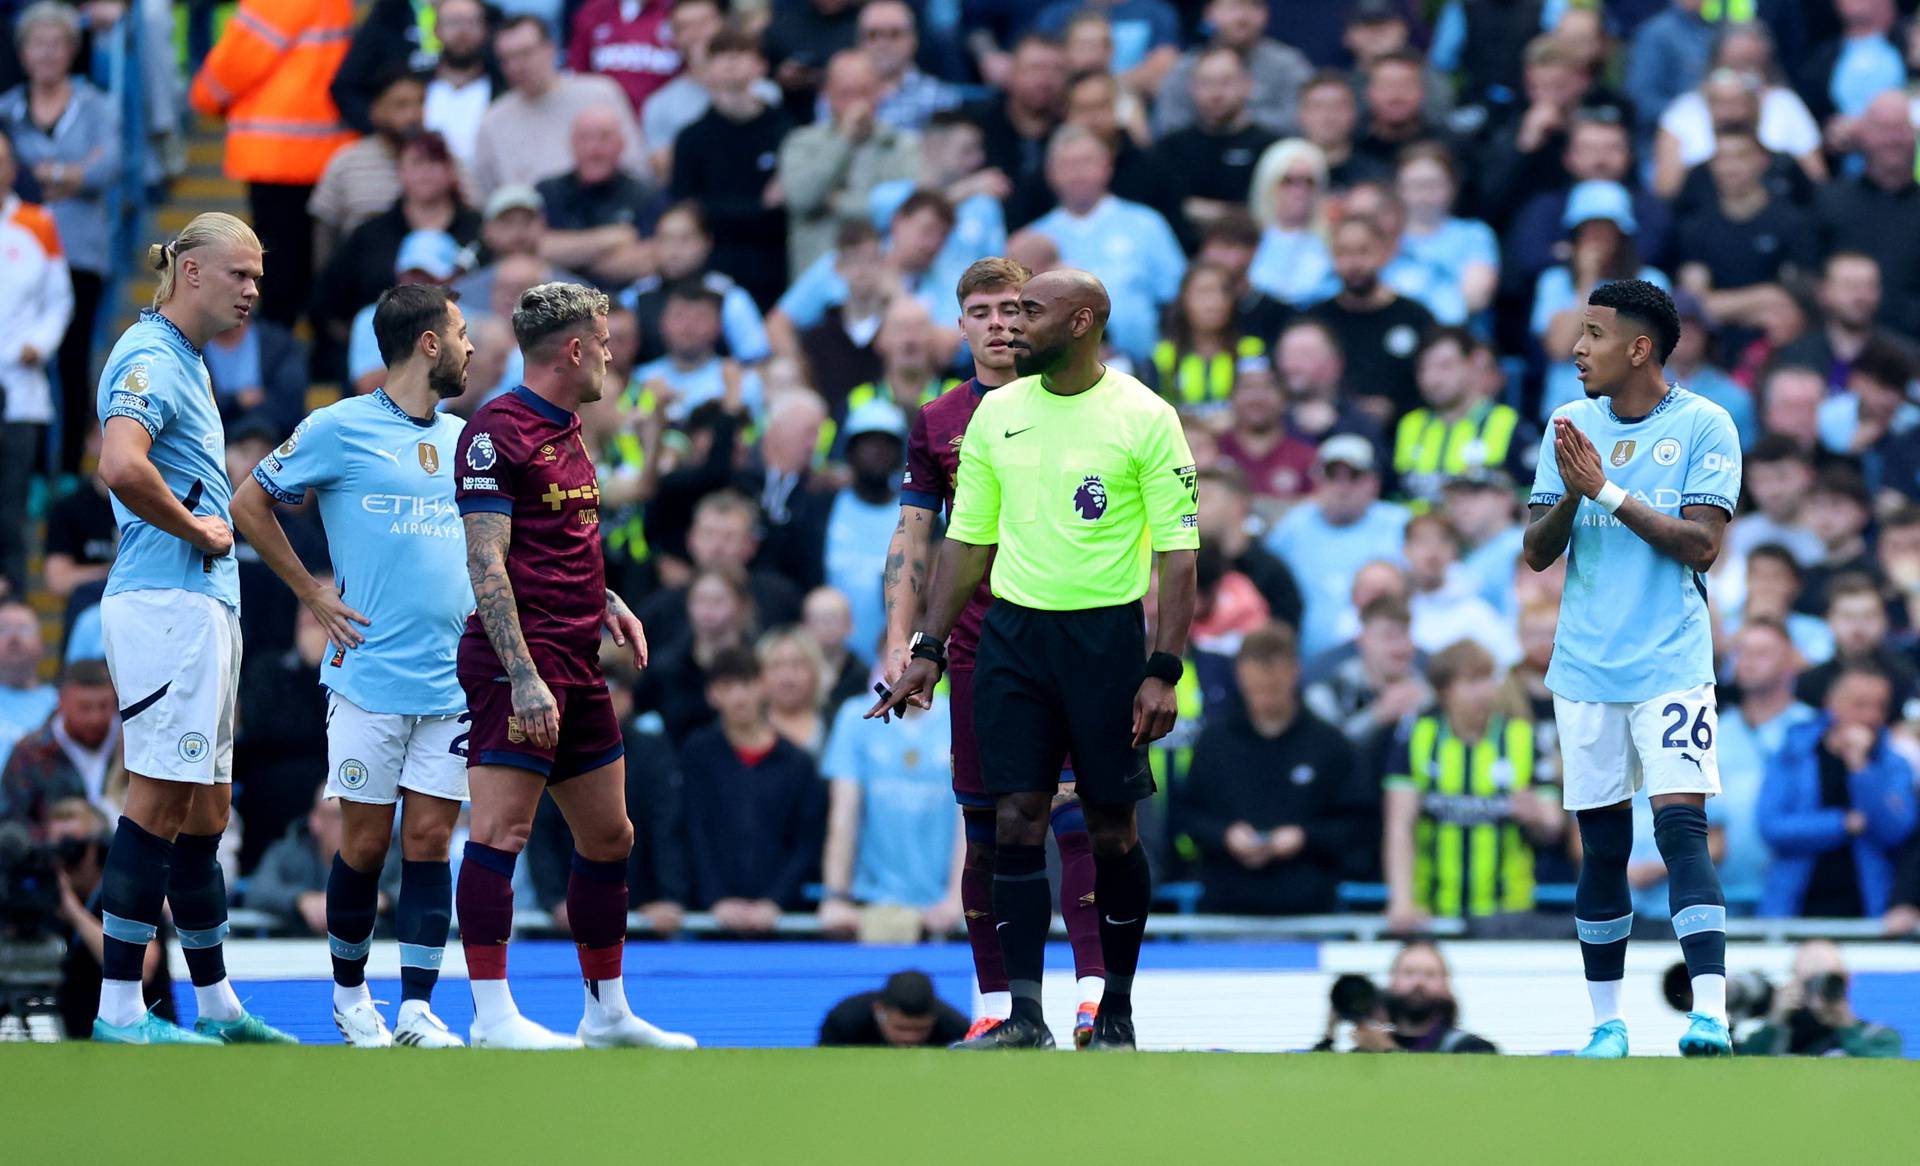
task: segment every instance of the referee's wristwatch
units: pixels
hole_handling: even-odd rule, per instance
[[[924,632],[915,632],[910,642],[909,649],[909,658],[929,660],[935,664],[943,674],[948,668],[947,654],[944,642]]]

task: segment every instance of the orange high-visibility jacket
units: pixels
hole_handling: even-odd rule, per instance
[[[189,100],[200,113],[227,118],[225,174],[239,181],[296,185],[315,184],[333,153],[357,137],[343,126],[328,89],[350,45],[353,15],[351,0],[243,0],[193,84]]]

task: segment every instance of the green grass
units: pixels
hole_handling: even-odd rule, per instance
[[[1920,1065],[1903,1062],[1641,1059],[1618,1065],[1535,1058],[1203,1054],[1115,1056],[862,1051],[707,1051],[688,1055],[610,1052],[544,1054],[369,1052],[335,1049],[135,1050],[75,1045],[0,1047],[0,1143],[9,1162],[375,1163],[504,1162],[565,1166],[581,1163],[1083,1163],[1337,1162],[1712,1162],[1822,1164],[1920,1161],[1920,1125],[1912,1118]]]

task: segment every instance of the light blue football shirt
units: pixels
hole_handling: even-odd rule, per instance
[[[860,835],[850,893],[862,902],[927,907],[945,898],[960,822],[951,791],[951,720],[940,712],[914,711],[889,724],[862,719],[871,700],[861,697],[846,701],[836,713],[819,770],[826,778],[855,782],[862,790]]]
[[[1592,702],[1639,702],[1714,681],[1714,671],[1706,586],[1701,574],[1656,550],[1591,499],[1581,499],[1568,551],[1569,564],[1547,688],[1563,698]],[[1557,408],[1552,416],[1570,418],[1597,448],[1607,479],[1662,513],[1678,516],[1685,505],[1714,505],[1732,514],[1741,489],[1741,451],[1735,426],[1725,409],[1672,384],[1665,398],[1645,417],[1628,421],[1613,414],[1610,398],[1584,399]],[[1552,506],[1565,494],[1553,447],[1553,427],[1548,425],[1529,503]]]
[[[255,469],[254,478],[275,500],[296,505],[310,487],[314,490],[344,602],[369,618],[360,647],[329,652],[321,665],[319,682],[369,712],[404,715],[449,715],[466,711],[466,700],[455,674],[457,644],[474,601],[466,570],[464,530],[455,502],[455,445],[465,423],[444,412],[425,422],[409,416],[381,390],[319,409]]]
[[[199,349],[168,319],[149,309],[125,332],[109,354],[97,390],[97,409],[103,428],[111,417],[127,417],[144,426],[153,441],[148,456],[171,492],[197,516],[216,516],[230,524],[231,487],[225,464],[224,430],[209,374]],[[139,518],[115,496],[111,504],[120,533],[119,548],[109,573],[105,595],[142,590],[185,590],[209,595],[237,611],[240,603],[236,560],[231,554],[214,558]]]

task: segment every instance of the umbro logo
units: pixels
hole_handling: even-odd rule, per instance
[[[1022,429],[1014,430],[1009,429],[1003,432],[1003,439],[1009,439],[1031,430],[1035,426],[1028,426]]]

